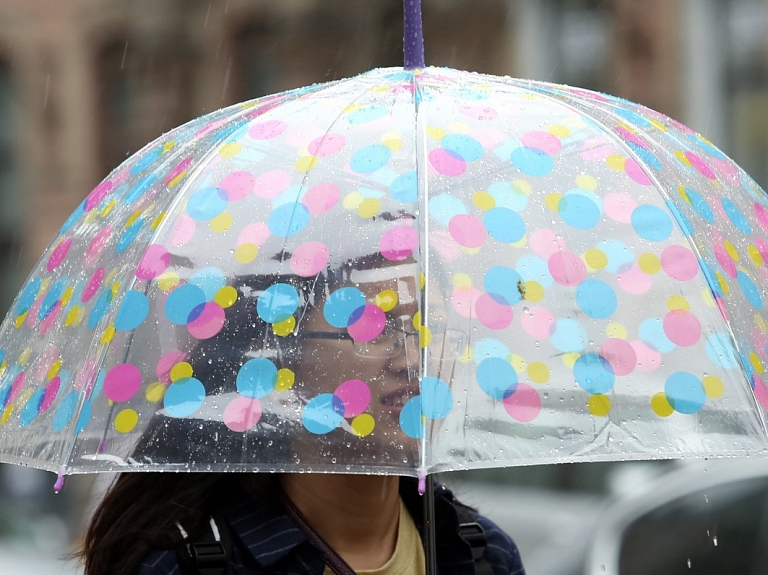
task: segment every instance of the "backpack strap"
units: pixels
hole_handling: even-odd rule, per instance
[[[487,545],[487,538],[484,528],[477,522],[469,509],[461,505],[455,505],[459,520],[458,532],[460,537],[470,545],[474,562],[475,571],[475,575],[493,575],[493,570],[489,562],[485,557],[485,552]]]
[[[221,517],[210,517],[209,522],[210,531],[206,531],[194,540],[190,540],[187,532],[180,523],[175,522],[186,544],[176,549],[182,571],[191,575],[223,575],[228,569],[230,562],[232,547],[231,537],[227,523]]]

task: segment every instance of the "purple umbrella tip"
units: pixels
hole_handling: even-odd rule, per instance
[[[55,493],[59,493],[63,489],[65,481],[65,468],[62,466],[58,472],[57,479],[54,485],[53,489]]]
[[[418,493],[423,496],[426,491],[426,473],[421,470],[418,473]]]
[[[105,441],[103,438],[99,443],[97,447],[97,453],[101,454],[102,453],[103,453],[105,446]]]

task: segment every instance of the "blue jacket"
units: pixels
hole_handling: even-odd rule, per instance
[[[222,510],[222,515],[229,524],[233,540],[230,573],[241,574],[322,575],[325,565],[322,552],[309,543],[305,535],[280,508],[269,505],[261,505],[243,493],[233,498],[233,504]],[[435,494],[435,516],[437,548],[436,556],[439,575],[473,575],[474,563],[469,545],[457,533],[459,521],[451,491],[436,485]],[[487,540],[485,557],[493,569],[494,575],[525,575],[517,548],[512,539],[487,518],[476,514],[477,521],[485,529]],[[157,550],[150,553],[143,561],[138,575],[183,575],[174,550]],[[416,480],[402,477],[400,485],[401,496],[421,533],[423,525],[421,496],[417,493]]]

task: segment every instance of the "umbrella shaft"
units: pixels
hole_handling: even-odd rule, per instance
[[[436,537],[435,514],[434,506],[435,502],[434,497],[434,478],[430,475],[426,475],[426,489],[424,495],[424,540],[426,567],[426,575],[436,575],[437,571],[436,562]]]
[[[404,14],[404,68],[409,70],[419,68],[423,68],[425,65],[421,7],[421,0],[403,0]]]

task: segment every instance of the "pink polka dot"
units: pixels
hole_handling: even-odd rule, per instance
[[[462,175],[466,170],[466,163],[463,159],[443,148],[436,148],[429,152],[428,156],[430,163],[438,173],[448,176],[453,177]]]
[[[369,406],[371,399],[371,391],[368,385],[364,381],[357,379],[352,379],[344,382],[337,387],[334,393],[335,396],[342,400],[344,407],[344,417],[347,418],[355,417],[363,413]]]
[[[766,265],[768,263],[768,242],[758,236],[754,238],[754,244]]]
[[[87,196],[85,204],[85,211],[89,211],[100,204],[103,200],[113,189],[113,183],[108,180],[102,182]]]
[[[62,301],[57,301],[52,308],[48,313],[44,319],[40,322],[39,329],[40,334],[44,335],[48,332],[55,322],[61,310],[62,305]]]
[[[151,244],[148,247],[137,268],[136,273],[137,278],[146,280],[153,279],[161,275],[168,267],[170,263],[170,254],[166,248],[159,244]]]
[[[264,222],[255,222],[243,228],[238,235],[237,242],[238,246],[249,243],[260,246],[270,237],[269,227]]]
[[[174,246],[182,246],[191,240],[195,233],[196,227],[195,221],[192,218],[185,214],[181,214],[177,216],[169,238],[169,243]]]
[[[39,413],[42,413],[50,408],[58,393],[61,384],[61,380],[59,376],[56,376],[46,385],[42,402],[38,410]]]
[[[581,258],[576,254],[569,252],[558,252],[549,257],[548,262],[548,269],[554,280],[560,284],[566,286],[576,286],[584,280],[586,276],[586,266]]]
[[[309,144],[308,148],[309,154],[319,157],[329,156],[337,153],[344,148],[346,141],[346,137],[342,134],[327,134],[314,140]]]
[[[398,261],[406,259],[411,256],[418,247],[419,243],[419,236],[417,230],[409,226],[397,226],[385,232],[380,241],[379,247],[381,254],[387,259],[393,261]]]
[[[224,310],[216,302],[207,302],[199,316],[187,324],[189,334],[200,340],[209,339],[219,333],[226,319]]]
[[[180,162],[173,168],[170,171],[165,177],[162,184],[166,185],[170,184],[185,172],[192,163],[194,158],[188,157]]]
[[[140,370],[135,366],[131,364],[118,364],[109,370],[104,380],[103,388],[105,396],[111,401],[120,402],[126,401],[132,398],[140,389],[142,380]]]
[[[644,171],[636,161],[631,158],[627,158],[624,164],[624,168],[629,177],[634,181],[642,185],[648,186],[652,185],[652,182]]]
[[[663,329],[666,336],[675,344],[682,347],[689,347],[697,343],[701,336],[701,325],[695,315],[685,310],[673,310],[666,314],[663,320]]]
[[[496,129],[488,125],[481,125],[473,130],[471,134],[484,148],[488,150],[496,148],[499,145],[506,141],[506,136]]]
[[[98,371],[98,358],[92,358],[87,360],[81,371],[77,375],[75,379],[74,386],[76,390],[84,392],[86,395],[90,394],[91,388],[95,382]]]
[[[25,385],[26,381],[26,371],[21,371],[15,378],[11,386],[11,391],[7,400],[8,404],[15,402]]]
[[[712,157],[710,161],[723,178],[733,184],[738,185],[740,184],[739,172],[735,164],[728,160]]]
[[[371,304],[367,304],[360,310],[356,310],[350,318],[350,324],[347,329],[350,336],[354,341],[369,342],[375,339],[381,335],[386,325],[386,316],[384,311],[376,305]]]
[[[522,327],[527,334],[536,339],[548,339],[554,331],[556,319],[550,311],[541,307],[532,307],[521,313],[520,320]]]
[[[253,428],[258,424],[262,414],[262,407],[261,403],[258,399],[245,397],[240,396],[234,399],[228,404],[223,413],[223,420],[225,424],[230,430],[241,433]]]
[[[27,314],[26,325],[33,328],[37,326],[39,313],[45,294],[42,294],[36,298],[29,310]]]
[[[88,280],[83,290],[81,297],[81,301],[84,303],[90,300],[97,292],[101,286],[105,275],[105,268],[102,267],[95,270]]]
[[[754,374],[753,379],[754,386],[753,390],[755,397],[764,410],[768,410],[768,389],[762,379],[758,376]]]
[[[718,262],[727,275],[733,278],[737,277],[737,271],[735,263],[725,249],[720,243],[713,246],[714,253]]]
[[[507,328],[511,323],[513,319],[513,307],[497,302],[493,297],[487,294],[480,295],[475,304],[477,317],[483,325],[492,330],[499,330]]]
[[[609,156],[614,153],[613,147],[607,143],[607,141],[601,138],[596,138],[587,141],[580,145],[580,149],[579,156],[585,160],[595,162],[604,160]]]
[[[618,285],[623,291],[629,294],[638,296],[648,293],[653,285],[653,276],[647,274],[634,262],[629,269],[621,273],[617,274]]]
[[[461,316],[467,318],[473,318],[477,317],[475,309],[475,304],[477,300],[482,294],[482,292],[476,288],[472,287],[470,288],[457,288],[453,290],[451,300],[453,309]]]
[[[59,243],[53,251],[47,263],[46,269],[50,272],[57,268],[64,260],[72,244],[72,238],[66,238]]]
[[[755,213],[756,218],[765,231],[768,232],[768,208],[756,202],[753,205],[754,215]]]
[[[293,272],[299,276],[304,277],[311,277],[316,275],[325,269],[329,260],[329,252],[326,246],[320,242],[312,242],[303,243],[295,249],[290,258],[290,265]]]
[[[629,130],[620,126],[616,127],[616,131],[625,141],[633,143],[642,148],[648,149],[648,146],[635,134]]]
[[[104,250],[111,236],[113,230],[111,226],[107,225],[98,232],[91,241],[86,251],[84,264],[86,268],[90,268],[100,256]]]
[[[494,120],[498,115],[498,114],[495,108],[488,106],[469,104],[463,104],[458,107],[460,113],[468,117],[479,120]]]
[[[644,373],[650,373],[655,371],[661,366],[662,356],[660,352],[650,347],[644,342],[641,340],[635,340],[630,343],[636,353],[637,361],[637,365],[636,369]]]
[[[340,197],[340,192],[338,187],[331,183],[322,183],[309,188],[301,200],[304,206],[309,210],[310,214],[317,215],[327,212],[337,204]]]
[[[462,246],[469,248],[476,248],[482,246],[486,239],[487,233],[484,225],[482,221],[474,216],[464,214],[460,214],[452,217],[449,222],[448,229],[451,236],[456,242]]]
[[[278,120],[267,120],[269,121],[259,122],[250,126],[248,133],[251,138],[258,140],[263,140],[272,139],[279,136],[287,129],[287,125],[284,121]]]
[[[757,327],[752,332],[754,347],[758,354],[763,357],[766,357],[766,345],[768,345],[768,334],[762,333]]]
[[[638,205],[636,201],[628,194],[616,192],[610,193],[605,196],[603,201],[604,211],[607,216],[613,220],[620,223],[631,223],[631,214]]]
[[[430,238],[429,244],[441,257],[444,262],[452,262],[459,258],[462,254],[461,247],[450,235],[447,230],[433,230],[430,234],[429,238]]]
[[[229,201],[238,201],[244,199],[254,191],[255,185],[255,177],[252,173],[244,171],[238,171],[230,174],[221,180],[218,187],[224,190]]]
[[[559,152],[561,148],[561,142],[556,136],[545,131],[532,131],[525,134],[522,138],[523,145],[529,147],[544,151],[551,156]]]
[[[556,234],[555,230],[545,229],[538,229],[530,234],[529,240],[529,244],[533,253],[542,258],[547,259],[554,254],[566,250],[566,245],[564,240]]]
[[[537,391],[531,386],[520,381],[514,393],[503,399],[504,408],[511,417],[516,420],[523,423],[533,421],[539,415],[541,408],[541,400]]]
[[[637,355],[634,349],[630,343],[622,339],[615,338],[611,338],[604,341],[599,348],[599,355],[606,359],[613,369],[615,375],[620,376],[626,375],[632,372],[635,368],[637,364]]]
[[[707,178],[711,180],[716,180],[716,176],[712,170],[706,162],[699,156],[691,151],[685,152],[685,156],[694,168],[701,174]]]
[[[188,355],[182,351],[174,350],[165,353],[157,363],[155,369],[155,373],[159,381],[167,385],[171,383],[170,376],[170,371],[177,363],[186,361]]]
[[[286,133],[285,138],[288,144],[289,144],[295,148],[303,148],[309,142],[322,137],[325,131],[313,125],[307,124],[295,128]]]
[[[224,118],[211,122],[199,130],[195,134],[195,139],[201,138],[213,131],[226,124],[229,120],[228,118]]]
[[[663,249],[660,259],[662,270],[671,278],[681,281],[687,281],[692,279],[699,273],[699,263],[694,253],[686,247],[678,245],[673,245]]]
[[[264,199],[272,199],[279,195],[287,189],[291,182],[291,177],[286,171],[280,170],[270,170],[256,177],[254,184],[254,192],[257,197]]]

